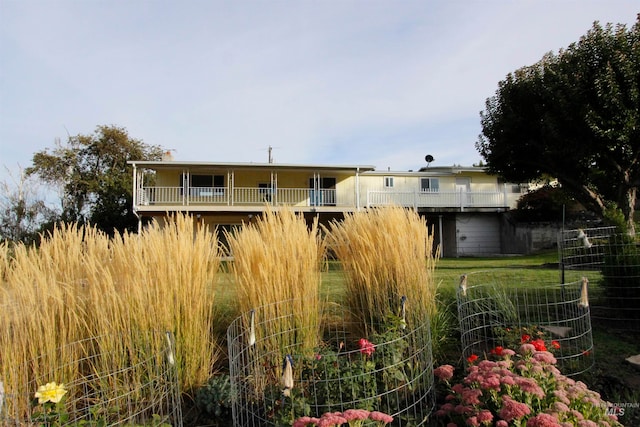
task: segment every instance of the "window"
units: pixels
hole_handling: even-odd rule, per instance
[[[203,175],[192,174],[190,177],[190,187],[224,187],[225,177],[224,175]],[[181,177],[181,187],[183,184],[185,175],[183,174]]]
[[[220,196],[225,194],[224,180],[224,175],[205,175],[193,174],[189,176],[190,180],[190,187],[189,194],[192,196]],[[185,180],[186,174],[182,174],[180,179],[181,195],[185,188]]]
[[[393,188],[394,186],[394,177],[388,176],[386,177],[384,177],[384,187],[387,188]]]
[[[191,187],[213,187],[213,176],[211,175],[191,175]]]
[[[421,191],[426,192],[438,192],[439,190],[439,179],[435,178],[421,178]]]

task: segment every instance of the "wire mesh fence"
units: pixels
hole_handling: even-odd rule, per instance
[[[571,376],[584,372],[592,367],[594,363],[592,331],[588,295],[588,282],[586,278],[570,283],[560,284],[534,284],[521,280],[513,282],[504,282],[504,272],[496,272],[499,280],[490,272],[485,272],[465,275],[457,292],[457,300],[463,355],[465,359],[473,354],[478,355],[489,354],[492,350],[499,346],[516,350],[523,341],[542,339],[549,350],[554,352],[559,368],[564,375]]]
[[[128,334],[106,335],[76,341],[51,351],[44,352],[36,358],[18,366],[2,366],[4,396],[0,396],[0,426],[46,425],[67,426],[112,426],[116,425],[137,426],[182,426],[181,400],[173,346],[173,335],[168,332],[144,332],[134,331]]]
[[[569,230],[559,233],[558,242],[561,277],[567,281],[572,281],[583,275],[587,274],[593,286],[590,293],[592,318],[613,328],[639,330],[640,323],[640,237],[617,233],[615,227],[593,228]]]
[[[267,426],[290,425],[295,418],[305,415],[319,417],[324,413],[357,409],[382,412],[392,416],[396,426],[417,426],[425,424],[434,406],[433,367],[431,339],[428,318],[418,325],[409,326],[396,322],[373,329],[366,328],[339,305],[329,305],[323,308],[321,325],[317,342],[312,351],[301,351],[302,346],[289,344],[274,347],[281,336],[291,334],[308,338],[309,333],[300,329],[285,331],[278,329],[284,319],[295,315],[286,309],[289,303],[276,303],[277,309],[261,307],[244,314],[232,322],[227,332],[232,394],[233,426]],[[273,312],[280,314],[270,318]]]

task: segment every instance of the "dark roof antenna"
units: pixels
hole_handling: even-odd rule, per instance
[[[434,161],[434,157],[431,155],[429,154],[425,156],[425,160],[427,163],[427,167],[428,167],[430,163]]]

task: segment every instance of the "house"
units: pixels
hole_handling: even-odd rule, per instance
[[[269,207],[276,208],[286,206],[303,215],[309,221],[316,217],[323,223],[343,218],[345,213],[383,206],[397,205],[415,209],[424,216],[435,234],[435,242],[440,244],[442,256],[488,255],[501,253],[500,214],[514,207],[521,194],[520,186],[501,182],[494,176],[488,175],[484,167],[430,167],[408,172],[377,171],[373,165],[333,165],[254,163],[227,163],[192,161],[176,161],[168,158],[160,161],[129,161],[133,168],[133,210],[139,218],[152,216],[162,222],[168,213],[182,212],[191,214],[199,221],[219,230],[230,229],[246,223]]]

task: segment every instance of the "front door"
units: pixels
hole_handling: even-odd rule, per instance
[[[313,206],[336,206],[336,177],[322,177],[316,176],[309,179],[310,197],[310,204]]]
[[[470,190],[470,178],[456,178],[456,191],[460,198],[460,206],[464,208],[468,205],[469,201],[468,198],[468,194]]]

